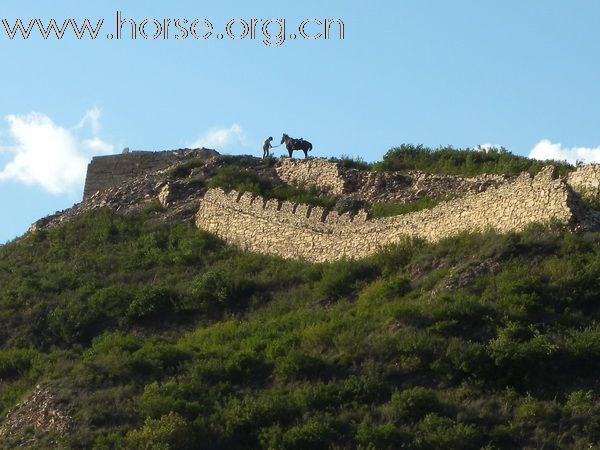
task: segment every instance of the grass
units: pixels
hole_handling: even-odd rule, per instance
[[[574,166],[562,161],[540,161],[513,154],[503,148],[494,148],[484,151],[469,149],[455,149],[451,147],[442,147],[434,149],[420,145],[403,144],[399,147],[390,149],[385,155],[382,161],[374,164],[373,169],[383,171],[403,171],[418,170],[431,173],[466,176],[474,176],[487,173],[511,176],[515,176],[523,172],[535,174],[543,167],[548,164],[555,164],[562,175],[574,170]]]
[[[340,261],[329,264],[307,264],[233,250],[211,235],[184,224],[150,224],[141,217],[123,217],[106,210],[96,210],[58,229],[40,232],[0,247],[0,378],[0,412],[5,413],[42,380],[55,390],[74,414],[73,427],[67,436],[47,435],[36,442],[34,448],[52,448],[55,438],[63,448],[228,448],[468,448],[584,448],[597,443],[600,435],[598,375],[600,305],[600,233],[573,234],[539,225],[511,235],[465,234],[434,244],[408,240],[362,261]],[[438,289],[449,272],[491,260],[500,265],[498,273],[475,275],[461,290]]]
[[[591,448],[600,444],[600,367],[600,233],[572,234],[556,226],[531,226],[521,233],[464,234],[433,244],[408,239],[364,260],[313,264],[239,251],[188,224],[146,220],[162,209],[153,201],[137,215],[124,217],[106,209],[94,210],[59,228],[37,232],[0,246],[0,419],[43,381],[73,416],[72,428],[64,437],[52,432],[37,437],[28,448],[119,449],[275,449]],[[470,176],[485,172],[512,175],[524,170],[534,173],[544,164],[513,155],[501,149],[485,153],[442,149],[438,153],[417,145],[390,150],[382,162],[373,166],[344,158],[345,167],[378,170],[421,170]],[[313,190],[282,185],[253,171],[230,165],[220,169],[213,178],[193,180],[200,185],[251,192],[262,196],[352,211],[366,206],[359,198],[338,202]],[[435,198],[402,205],[383,203],[372,206],[375,218],[431,208],[447,198]],[[0,443],[0,448],[14,448],[37,434],[33,428],[23,428],[18,436]],[[189,177],[197,161],[174,168],[171,178]],[[448,279],[460,275],[462,289],[451,290]],[[492,262],[498,269],[492,273],[473,270]],[[572,170],[570,165],[560,164],[561,172]]]
[[[329,161],[338,163],[344,168],[361,170],[365,171],[369,171],[373,169],[373,164],[366,162],[362,158],[358,157],[351,157],[343,154],[340,158],[334,158]]]
[[[452,196],[444,196],[446,197],[427,198],[423,198],[403,204],[388,202],[380,202],[372,206],[371,211],[371,216],[374,218],[382,218],[410,213],[432,208],[443,202],[456,198]]]
[[[206,159],[192,159],[182,163],[172,168],[166,173],[169,178],[184,178],[190,176],[194,168],[203,167],[206,163]]]

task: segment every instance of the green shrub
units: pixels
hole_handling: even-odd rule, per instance
[[[191,354],[181,349],[174,345],[165,343],[158,339],[152,339],[145,342],[141,348],[132,353],[131,360],[133,367],[142,374],[149,376],[161,376],[165,374],[169,374],[176,373],[182,364],[191,359]]]
[[[90,308],[97,311],[101,311],[106,315],[110,317],[121,317],[127,310],[135,295],[135,289],[132,289],[129,285],[119,285],[109,286],[98,290],[89,298],[88,303]]]
[[[161,213],[165,212],[166,209],[158,199],[154,199],[145,203],[145,204],[141,212],[143,216],[147,216],[145,217],[151,216],[157,213]]]
[[[592,416],[597,406],[597,404],[591,391],[575,391],[570,393],[564,405],[564,408],[567,413],[574,417],[584,418]]]
[[[363,421],[358,428],[355,437],[356,442],[363,448],[374,449],[391,449],[400,448],[408,443],[408,437],[400,431],[399,427],[392,423],[387,423],[377,424],[370,421]]]
[[[534,426],[557,420],[560,418],[561,411],[559,407],[555,402],[541,401],[536,399],[528,394],[519,404],[515,411],[515,417],[521,426]]]
[[[143,427],[137,430],[130,431],[126,436],[125,441],[127,448],[133,450],[145,450],[149,449],[172,450],[180,450],[193,449],[198,448],[191,430],[190,424],[180,416],[172,412],[157,419],[147,419]]]
[[[199,311],[207,313],[216,313],[224,310],[241,309],[246,305],[251,295],[255,288],[254,282],[242,274],[236,273],[235,267],[219,267],[205,272],[195,278],[189,286],[186,294],[182,299],[180,303],[180,309],[190,311]]]
[[[296,418],[300,412],[287,393],[266,390],[257,395],[245,395],[239,398],[231,398],[219,409],[214,417],[213,430],[221,438],[224,448],[256,448],[260,438],[265,440],[264,432],[261,437],[261,429],[268,428],[276,424],[287,424]]]
[[[456,197],[450,196],[446,196],[442,197],[426,197],[403,204],[387,202],[376,203],[371,210],[371,216],[375,218],[379,218],[395,216],[419,211],[432,208],[443,202],[448,201]]]
[[[481,439],[473,425],[458,423],[449,418],[432,413],[427,415],[418,425],[420,433],[418,438],[418,442],[427,448],[432,448],[439,449],[444,448],[460,450],[476,449],[480,448]]]
[[[365,161],[360,157],[356,157],[354,158],[346,155],[342,155],[339,159],[332,158],[330,161],[339,163],[342,167],[349,169],[354,169],[366,171],[370,171],[373,165]]]
[[[566,349],[573,357],[576,360],[587,365],[595,365],[600,355],[600,326],[594,325],[581,330],[571,330],[566,340],[565,345]]]
[[[311,205],[326,208],[333,208],[336,204],[336,200],[332,197],[321,194],[316,188],[312,187],[306,188],[287,185],[282,185],[274,187],[263,194],[266,198],[273,198],[278,200]]]
[[[188,394],[181,384],[174,381],[169,381],[161,384],[155,380],[145,386],[143,392],[138,398],[136,402],[137,407],[142,416],[157,419],[171,412],[174,412],[189,420],[193,419],[208,409],[205,403],[209,393],[207,391],[203,397]],[[198,394],[197,390],[194,394]]]
[[[451,147],[441,147],[436,150],[419,145],[404,144],[399,147],[389,150],[385,155],[382,162],[374,164],[375,170],[394,171],[403,171],[418,170],[433,173],[468,176],[473,176],[485,173],[500,174],[514,176],[525,171],[535,175],[544,166],[550,163],[557,165],[562,174],[574,170],[574,166],[565,162],[549,161],[539,161],[512,154],[503,148],[481,151],[469,149],[455,149]]]
[[[381,271],[382,275],[387,276],[391,274],[395,274],[404,269],[415,255],[422,251],[426,244],[424,241],[417,239],[406,239],[396,244],[385,246],[374,255],[369,258],[373,265]]]
[[[415,448],[584,448],[598,441],[600,424],[596,390],[600,311],[600,233],[571,234],[557,228],[536,226],[516,234],[466,233],[434,244],[410,239],[363,260],[313,264],[239,251],[188,224],[160,223],[99,209],[68,224],[0,246],[0,412],[5,415],[39,383],[51,380],[47,385],[59,407],[73,415],[72,428],[59,444],[50,444],[56,435],[41,436],[33,445],[42,448],[58,445],[76,448],[153,448],[209,446],[218,449],[320,447],[376,449]],[[444,285],[450,275],[460,277],[482,262],[499,265],[495,275],[484,272],[457,290]],[[192,442],[179,442],[183,429]],[[5,445],[17,447],[17,438]]]
[[[190,176],[192,169],[202,167],[206,164],[206,160],[202,159],[194,159],[187,161],[176,166],[171,169],[167,172],[167,175],[172,178],[182,178]]]
[[[318,419],[313,419],[296,426],[289,428],[283,435],[283,448],[291,450],[317,449],[329,449],[338,434],[335,429],[326,420]]]
[[[397,275],[389,278],[380,278],[366,287],[361,293],[361,297],[365,297],[366,301],[375,301],[385,299],[396,299],[402,297],[411,291],[411,282],[409,278],[401,275]]]
[[[133,375],[133,369],[131,355],[142,346],[142,342],[139,338],[119,332],[107,333],[96,338],[92,341],[92,345],[83,354],[83,369],[90,379],[90,382],[101,384],[118,382],[123,380],[130,379]]]
[[[353,261],[341,260],[324,266],[321,280],[317,284],[315,289],[318,294],[325,298],[335,300],[350,295],[360,288],[366,281],[372,279],[376,274],[375,269],[367,263],[358,261]]]
[[[125,441],[124,436],[117,432],[113,432],[105,435],[101,435],[97,437],[91,450],[112,450],[116,449],[121,448],[125,445]]]
[[[396,422],[405,420],[414,422],[419,420],[430,413],[441,411],[442,407],[435,392],[429,389],[421,387],[415,387],[402,391],[395,391],[392,395],[390,401],[383,407],[383,411],[387,419]]]
[[[273,186],[269,180],[263,179],[254,171],[237,167],[232,165],[228,165],[219,169],[215,175],[208,181],[208,188],[221,188],[226,191],[235,190],[241,192],[250,192],[257,195],[262,195]]]
[[[265,427],[260,430],[258,439],[260,444],[260,447],[264,449],[280,449],[284,447],[283,439],[284,433],[283,428],[277,423],[268,427]]]
[[[452,338],[448,344],[445,355],[450,367],[444,371],[445,375],[452,379],[460,379],[475,375],[485,378],[488,374],[493,372],[493,363],[487,352],[485,345],[476,342],[472,342],[457,338]]]
[[[317,357],[294,350],[290,352],[286,356],[278,358],[275,362],[275,366],[274,373],[278,380],[287,381],[310,379],[316,379],[326,376],[327,372],[327,366],[323,360]]]
[[[126,318],[131,321],[140,321],[152,319],[163,318],[171,312],[172,312],[177,302],[176,295],[170,289],[163,287],[144,287],[138,291],[129,305],[125,315]]]
[[[360,198],[356,197],[346,197],[337,201],[335,204],[334,210],[339,214],[349,213],[353,215],[357,214],[361,209],[368,209],[370,205],[366,201]]]
[[[0,379],[6,379],[17,378],[26,374],[32,367],[33,360],[39,354],[35,351],[30,349],[15,349],[0,350]]]
[[[195,378],[203,382],[210,383],[225,382],[238,385],[250,385],[254,384],[263,385],[271,373],[272,365],[264,359],[254,354],[244,351],[240,351],[227,356],[223,355],[207,355],[201,361],[194,364],[190,367],[190,374]]]

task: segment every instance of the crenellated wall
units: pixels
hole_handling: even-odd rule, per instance
[[[287,258],[300,258],[316,262],[329,261],[344,258],[356,259],[375,253],[381,246],[398,242],[407,236],[422,238],[429,241],[436,241],[464,231],[475,231],[494,229],[500,232],[517,231],[532,223],[544,223],[556,221],[566,224],[573,223],[575,216],[571,188],[560,178],[550,166],[533,178],[527,174],[478,194],[474,193],[438,205],[434,208],[413,213],[383,219],[368,219],[366,213],[362,212],[355,217],[329,212],[321,208],[278,201],[236,192],[226,193],[219,189],[209,190],[205,196],[196,217],[196,226],[214,233],[229,242],[247,250],[278,255]]]
[[[316,186],[334,195],[358,195],[372,202],[382,201],[407,202],[418,198],[454,194],[461,196],[430,209],[388,218],[370,219],[364,211],[355,216],[342,215],[316,207],[260,198],[234,192],[226,193],[218,189],[207,192],[196,215],[197,226],[214,233],[229,242],[248,250],[278,255],[287,258],[300,258],[316,262],[336,260],[344,257],[352,259],[371,255],[384,245],[396,243],[409,236],[434,241],[466,231],[494,229],[500,232],[519,231],[529,224],[553,221],[571,225],[575,229],[600,229],[600,212],[588,209],[579,201],[580,197],[600,198],[600,165],[583,166],[563,179],[551,165],[534,177],[526,174],[513,178],[485,175],[480,177],[466,178],[417,173],[378,173],[348,169],[338,163],[320,159],[286,160],[274,167],[280,178],[290,183]],[[132,180],[145,180],[156,172],[192,158],[208,159],[219,154],[211,150],[199,149],[162,152],[137,152],[93,158],[88,168],[84,199],[93,198],[95,192],[127,183]],[[171,207],[170,193],[163,189],[158,196],[165,207]]]

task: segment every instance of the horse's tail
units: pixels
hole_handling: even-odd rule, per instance
[[[308,147],[307,151],[312,151],[313,147],[312,143],[308,142]]]

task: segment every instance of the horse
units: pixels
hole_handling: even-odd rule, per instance
[[[305,158],[308,158],[308,152],[312,150],[313,147],[311,143],[301,138],[299,139],[295,139],[290,137],[284,133],[281,140],[281,144],[285,144],[289,154],[289,157],[292,158],[293,152],[299,150],[303,151],[305,155]]]

